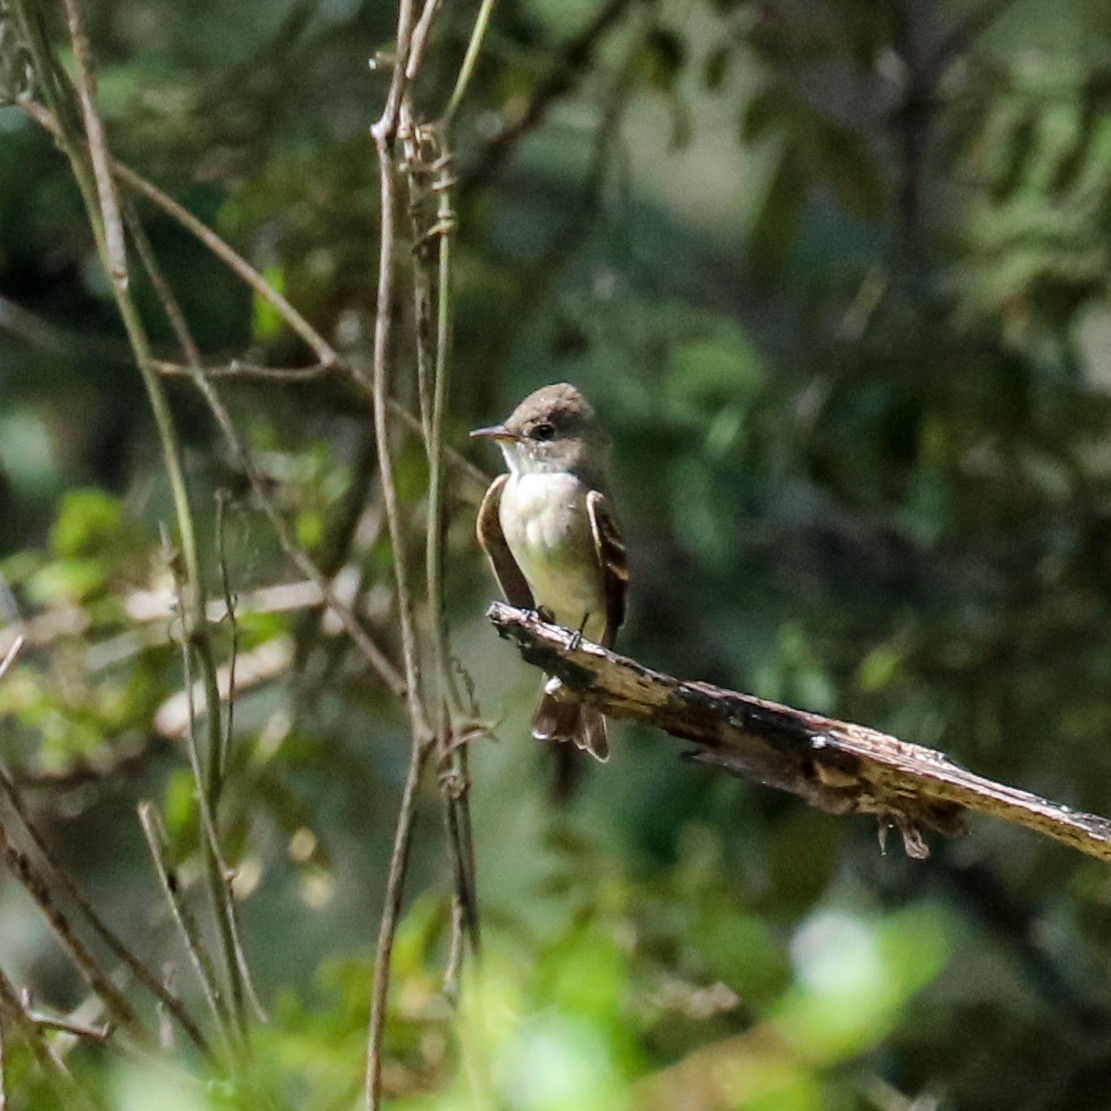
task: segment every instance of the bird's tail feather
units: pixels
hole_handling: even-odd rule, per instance
[[[542,691],[532,724],[532,735],[535,740],[546,742],[569,742],[592,755],[601,762],[608,761],[609,754],[606,720],[601,712],[561,693],[559,683],[549,680]]]

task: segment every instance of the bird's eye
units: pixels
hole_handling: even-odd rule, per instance
[[[536,440],[545,441],[551,440],[555,433],[555,428],[550,422],[542,422],[535,425],[531,431],[531,437]]]

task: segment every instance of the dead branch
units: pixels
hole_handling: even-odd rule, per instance
[[[963,833],[966,812],[982,813],[1029,828],[1097,858],[1111,861],[1111,821],[984,778],[958,765],[942,753],[857,724],[835,720],[701,682],[679,680],[583,640],[576,644],[572,632],[539,620],[534,613],[494,602],[486,613],[501,635],[515,642],[524,660],[563,680],[569,689],[610,716],[651,725],[697,746],[689,758],[764,785],[792,792],[816,807],[835,814],[875,814],[884,829],[895,827],[901,832],[908,855],[921,859],[930,852],[920,831],[928,828],[949,835]]]

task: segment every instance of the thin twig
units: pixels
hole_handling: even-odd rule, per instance
[[[444,0],[425,0],[421,14],[412,33],[409,54],[406,64],[406,83],[412,83],[418,74],[431,27],[442,7]]]
[[[408,771],[399,812],[387,879],[384,905],[379,928],[373,982],[364,1088],[365,1108],[369,1111],[378,1111],[381,1105],[381,1078],[383,1041],[387,1008],[392,952],[400,911],[416,809],[416,794],[430,745],[414,743],[411,750]]]
[[[5,829],[0,824],[0,849],[12,873],[31,897],[51,926],[61,945],[69,954],[81,974],[122,1026],[135,1036],[139,1042],[149,1044],[151,1039],[134,1009],[75,931],[68,917],[55,903],[48,886],[33,866],[28,856],[11,843]]]
[[[65,0],[68,30],[76,64],[78,97],[85,128],[103,222],[109,275],[115,284],[126,288],[129,277],[124,232],[107,147],[104,125],[96,105],[96,80],[80,0]]]
[[[391,352],[391,325],[394,308],[393,277],[395,242],[395,183],[393,150],[403,99],[412,29],[412,0],[400,0],[397,30],[397,51],[390,91],[381,117],[371,130],[378,158],[380,193],[380,233],[372,385],[374,423],[383,501],[392,549],[406,683],[406,699],[411,732],[409,768],[396,829],[378,935],[368,1033],[364,1088],[366,1111],[378,1111],[381,1105],[382,1053],[393,947],[406,875],[415,811],[416,794],[423,766],[432,742],[423,704],[414,610],[405,563],[404,537],[394,477],[388,426],[389,368]]]
[[[134,974],[136,978],[175,1018],[192,1041],[202,1053],[207,1051],[206,1039],[182,1002],[170,993],[159,979],[123,942],[106,924],[56,858],[48,843],[30,817],[18,789],[6,768],[0,762],[0,788],[55,879],[85,918],[93,931],[110,951]]]
[[[223,758],[226,763],[232,745],[236,686],[236,669],[239,651],[239,630],[236,612],[236,601],[231,589],[225,542],[225,519],[228,499],[222,492],[217,495],[217,508],[215,524],[215,542],[227,620],[230,631],[230,643],[228,664],[227,708],[223,749]]]
[[[523,113],[486,143],[473,165],[463,177],[463,188],[468,192],[486,183],[498,170],[522,138],[541,124],[553,102],[572,91],[578,78],[587,70],[599,42],[631,5],[632,0],[608,0],[586,27],[564,47],[557,62],[549,76],[539,84]]]
[[[477,60],[488,29],[496,0],[482,0],[482,4],[476,17],[463,61],[450,99],[441,121],[442,128],[447,131],[461,103],[474,71]]]
[[[210,380],[236,380],[280,383],[299,383],[341,374],[351,379],[354,373],[348,365],[342,362],[329,367],[321,364],[298,368],[283,368],[263,366],[234,360],[225,365],[193,367],[183,364],[157,360],[153,365],[160,375],[171,377],[193,377],[198,374]],[[484,491],[490,481],[490,476],[446,443],[443,447],[445,461],[470,481],[476,491]],[[396,417],[411,432],[417,435],[424,435],[421,419],[408,410],[402,403],[391,397],[386,400],[391,416]],[[454,492],[460,501],[477,506],[481,500],[481,494],[463,490]]]
[[[392,315],[394,310],[393,273],[395,238],[395,183],[390,145],[392,137],[385,114],[372,130],[378,153],[381,210],[377,308],[373,358],[373,407],[379,471],[387,525],[394,554],[393,562],[405,674],[405,692],[415,744],[421,743],[430,734],[421,699],[420,672],[413,605],[404,558],[404,538],[389,440],[387,397],[389,393],[388,373],[390,357]]]
[[[219,756],[210,752],[208,768],[203,764],[196,737],[191,660],[194,646],[182,638],[182,655],[188,717],[187,749],[194,778],[197,784],[201,831],[202,853],[207,857],[206,868],[214,910],[216,916],[230,993],[231,1013],[242,1048],[246,1048],[246,1028],[244,999],[248,999],[261,1019],[266,1022],[266,1013],[255,991],[240,935],[231,884],[233,872],[227,865],[218,836],[214,805],[218,795],[210,790],[211,762]]]
[[[316,583],[329,606],[335,613],[366,659],[396,695],[403,692],[405,682],[383,652],[374,642],[350,609],[336,595],[331,582],[318,568],[310,555],[297,541],[293,531],[277,506],[246,442],[240,434],[214,387],[205,376],[196,372],[200,366],[200,354],[178,305],[172,290],[161,276],[161,270],[152,252],[145,251],[140,245],[144,261],[190,363],[187,372],[215,417],[220,428],[248,478],[255,496],[267,515],[285,553],[305,575]],[[221,733],[220,748],[225,745]]]
[[[0,680],[4,677],[14,662],[23,646],[25,639],[23,635],[19,634],[9,647],[0,665]]]
[[[148,181],[117,160],[112,161],[113,172],[128,186],[148,198],[190,232],[239,276],[242,281],[277,310],[283,318],[314,352],[323,364],[331,367],[340,361],[338,354],[287,300],[218,235],[181,205]]]
[[[128,197],[124,206],[125,219],[144,268],[183,353],[190,363],[199,365],[201,358],[199,349],[178,300],[164,274],[132,200]],[[152,359],[151,368],[160,373],[160,364]]]
[[[42,1073],[47,1076],[55,1074],[65,1082],[68,1094],[76,1093],[77,1089],[72,1076],[64,1062],[47,1040],[41,1029],[28,1018],[20,994],[4,972],[0,969],[0,1017],[12,1020],[4,1028],[9,1037],[18,1033],[24,1035],[36,1064]],[[82,1106],[87,1106],[87,1100],[82,1100]]]
[[[392,76],[384,110],[380,119],[372,131],[377,141],[379,134],[384,142],[391,142],[396,132],[402,100],[408,80],[407,74],[409,53],[411,49],[413,25],[413,0],[399,0],[396,39],[396,50]]]
[[[167,376],[192,377],[199,375],[211,381],[224,379],[263,382],[281,384],[312,382],[329,377],[335,377],[339,369],[338,365],[314,364],[310,366],[288,368],[264,366],[234,360],[227,365],[209,366],[180,364],[162,360],[155,360],[153,366],[160,375]]]
[[[77,1038],[102,1044],[107,1041],[111,1033],[110,1025],[93,1026],[60,1016],[49,1015],[43,1012],[28,1012],[28,1019],[41,1028],[67,1033]]]
[[[163,891],[182,936],[202,989],[218,1029],[226,1031],[229,1018],[221,987],[208,952],[203,943],[194,918],[181,890],[180,882],[170,860],[167,838],[158,811],[153,803],[145,801],[138,805],[138,815]]]
[[[5,1050],[5,1041],[6,1037],[4,1007],[0,1002],[0,1111],[7,1111],[7,1062]]]

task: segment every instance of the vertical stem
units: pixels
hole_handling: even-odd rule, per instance
[[[385,900],[378,936],[368,1035],[368,1043],[364,1087],[364,1103],[367,1111],[379,1111],[382,1097],[381,1084],[382,1050],[387,1009],[392,950],[398,922],[415,816],[416,794],[429,746],[415,742],[411,748],[409,766],[401,803],[387,880]]]
[[[496,0],[483,0],[482,4],[476,19],[457,81],[442,121],[445,128],[453,118],[461,102],[474,70],[488,27]]]
[[[380,238],[378,262],[378,285],[372,380],[374,422],[384,507],[392,548],[406,685],[406,698],[411,731],[409,768],[396,829],[382,916],[380,920],[369,1021],[364,1090],[366,1111],[378,1111],[381,1105],[382,1044],[387,1008],[392,952],[406,875],[415,811],[416,792],[431,739],[422,699],[415,621],[405,562],[404,538],[389,442],[388,413],[395,236],[395,185],[393,151],[405,82],[405,71],[412,30],[412,0],[401,0],[398,21],[397,54],[391,88],[383,115],[371,130],[377,151],[380,185]]]
[[[415,744],[422,742],[429,732],[421,699],[420,672],[414,613],[404,556],[404,536],[390,450],[388,421],[389,369],[393,308],[393,265],[395,245],[395,181],[391,149],[392,139],[380,123],[373,129],[377,148],[380,180],[380,239],[377,306],[373,362],[373,413],[383,500],[392,549],[406,687],[406,697]]]
[[[6,1070],[5,1041],[5,1025],[4,1006],[0,1003],[0,1111],[7,1111],[7,1093]]]
[[[101,261],[110,276],[114,297],[154,415],[173,500],[187,587],[187,637],[201,664],[208,733],[202,789],[209,812],[216,813],[221,787],[219,756],[222,742],[221,709],[215,665],[207,625],[205,591],[194,522],[185,476],[180,445],[168,402],[153,366],[149,340],[129,287],[126,260],[111,242],[120,218],[110,181],[103,191],[94,167],[110,164],[103,125],[96,108],[89,45],[84,37],[77,0],[66,0],[73,49],[87,64],[77,66],[82,114],[79,118],[72,108],[72,90],[62,84],[53,50],[41,24],[41,9],[35,9],[35,18],[28,18],[24,0],[16,0],[16,8],[40,82],[58,126],[57,135],[81,192]],[[233,999],[243,996],[239,968],[232,951],[225,946],[224,959]],[[212,853],[204,854],[213,893],[226,879],[217,873]],[[83,120],[87,134],[81,134],[75,119]],[[221,936],[227,937],[227,923],[221,920]],[[218,900],[215,911],[220,920],[223,903]]]

